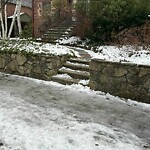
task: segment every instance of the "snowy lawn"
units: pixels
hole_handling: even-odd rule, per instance
[[[141,65],[139,64],[146,65],[150,65],[150,46],[148,47],[133,46],[128,45],[126,46],[98,46],[95,48],[91,48],[91,50],[86,50],[81,48],[77,48],[77,50],[82,50],[90,54],[92,58],[100,59],[108,61],[119,62],[127,62],[136,64]],[[79,39],[81,38],[76,37],[72,37],[68,39],[63,39],[59,41],[57,41],[61,44],[75,45],[74,44],[78,45],[79,42],[83,44],[79,46],[85,46],[85,44],[84,42]]]
[[[82,48],[77,48],[77,51],[84,51],[90,55],[92,59],[99,59],[109,61],[115,62],[128,63],[133,63],[139,65],[150,65],[150,49],[143,50],[145,49],[141,48],[138,50],[137,51],[135,47],[127,46],[120,47],[112,46],[99,46],[101,47],[97,47],[96,50],[86,50]],[[97,52],[94,52],[95,51]]]
[[[77,56],[79,55],[78,52],[75,51],[64,46],[58,45],[60,44],[57,44],[53,45],[55,44],[45,43],[41,43],[28,40],[12,39],[8,41],[0,41],[0,47],[1,51],[6,51],[4,50],[13,51],[25,51],[31,53],[41,53],[53,55],[64,55]]]
[[[144,150],[143,145],[145,144],[138,137],[128,132],[121,129],[107,127],[101,124],[94,123],[90,122],[83,122],[77,119],[75,115],[66,115],[60,110],[56,108],[52,107],[43,107],[37,104],[30,103],[22,98],[15,97],[10,93],[1,90],[0,93],[0,144],[1,142],[0,150]],[[120,98],[114,97],[110,95],[99,92],[91,91],[88,87],[84,87],[80,85],[64,86],[53,82],[49,82],[28,78],[22,78],[26,81],[35,82],[39,84],[43,84],[51,86],[57,86],[64,89],[82,91],[82,92],[90,95],[93,94],[93,95],[98,94],[105,98],[115,99],[122,101]],[[150,105],[139,103],[135,104],[144,109],[150,109]],[[129,104],[134,106],[134,102],[130,100]],[[14,80],[17,76],[11,77]],[[124,101],[125,104],[129,102]],[[23,77],[17,77],[18,79]]]
[[[126,62],[132,63],[140,65],[150,65],[150,48],[149,46],[146,50],[142,47],[126,46],[119,47],[115,46],[100,46],[95,49],[87,50],[80,48],[76,48],[59,45],[59,43],[62,44],[71,44],[69,45],[75,44],[82,41],[77,37],[72,37],[68,39],[64,39],[58,43],[54,45],[55,44],[46,43],[42,43],[24,40],[16,39],[11,39],[11,41],[7,41],[4,43],[2,42],[3,44],[0,43],[0,46],[1,50],[11,50],[16,51],[14,50],[21,51],[25,51],[33,53],[42,53],[54,55],[68,55],[73,56],[80,57],[80,51],[84,51],[89,54],[92,58],[106,60],[106,61],[121,62],[123,63]]]
[[[136,47],[126,46],[121,47],[119,48],[120,47],[110,46],[101,46],[97,48],[98,54],[97,52],[94,56],[93,54],[93,58],[96,58],[110,61],[117,62],[127,62],[136,64],[141,65],[139,64],[146,65],[150,65],[150,49],[148,49],[144,50],[141,46],[137,51]]]

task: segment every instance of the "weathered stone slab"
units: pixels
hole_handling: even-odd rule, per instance
[[[115,71],[114,76],[117,77],[121,77],[126,75],[128,71],[126,69],[119,67],[121,68],[115,68]]]
[[[140,77],[147,75],[150,75],[150,69],[146,68],[141,68],[138,75]]]
[[[17,56],[16,54],[16,59],[18,63],[18,65],[23,65],[27,60],[27,59],[24,55],[18,54]]]
[[[46,64],[49,70],[50,68],[50,70],[53,69],[53,64],[54,63],[50,62]]]
[[[6,67],[8,69],[12,71],[18,71],[18,64],[16,60],[14,58],[11,62],[10,61]]]

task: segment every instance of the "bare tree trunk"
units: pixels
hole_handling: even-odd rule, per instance
[[[0,14],[2,14],[2,10],[1,12],[2,8],[2,0],[0,0]],[[2,38],[1,27],[0,29],[0,40]],[[1,23],[1,18],[0,21]]]
[[[0,16],[1,26],[2,32],[1,33],[1,37],[4,38],[4,32],[5,28],[4,27],[4,23],[2,13],[3,12],[2,9],[2,0],[0,0]]]
[[[16,19],[17,17],[17,19],[19,34],[20,35],[22,31],[21,23],[20,18],[20,13],[22,0],[17,0],[15,10],[13,15],[11,24],[9,29],[9,33],[8,31],[7,16],[7,3],[11,2],[13,0],[4,0],[6,1],[0,0],[0,21],[1,25],[0,34],[0,38],[7,39],[5,38],[10,38],[10,36],[11,36],[14,25]],[[3,13],[4,11],[4,15],[3,17]],[[8,37],[7,35],[8,33]]]
[[[18,26],[19,36],[22,32],[22,29],[20,17],[21,7],[22,0],[18,0],[18,5],[17,16],[17,20]]]
[[[4,31],[5,33],[4,23],[2,15],[2,12],[0,12],[0,18],[2,31],[1,35],[2,33],[1,37],[4,38]]]
[[[15,21],[18,9],[18,1],[20,0],[17,0],[16,6],[15,9],[12,20],[10,28],[8,34],[8,38],[10,38],[13,28]]]
[[[6,40],[7,36],[8,29],[7,20],[7,3],[4,8],[5,21],[5,32],[4,37]]]

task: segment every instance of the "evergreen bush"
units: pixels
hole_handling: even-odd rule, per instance
[[[77,13],[81,13],[85,15],[90,20],[88,21],[92,22],[92,27],[89,29],[93,30],[87,33],[93,33],[90,35],[87,37],[97,42],[99,41],[104,42],[110,40],[121,31],[127,28],[138,26],[142,25],[143,24],[149,19],[148,16],[150,13],[150,0],[91,0],[79,0],[76,5]]]

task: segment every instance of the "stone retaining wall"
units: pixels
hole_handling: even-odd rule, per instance
[[[11,53],[1,52],[0,55],[0,72],[11,73],[9,74],[14,74],[31,77],[39,79],[48,80],[50,80],[52,75],[56,75],[58,71],[59,68],[61,68],[62,64],[67,60],[68,56],[52,56],[44,54],[33,54]]]
[[[99,90],[101,91],[110,93],[110,94],[119,96],[124,98],[128,98],[143,102],[150,103],[150,66],[139,65],[126,63],[112,62],[110,62],[102,60],[93,59],[90,64],[90,88],[94,90]]]

